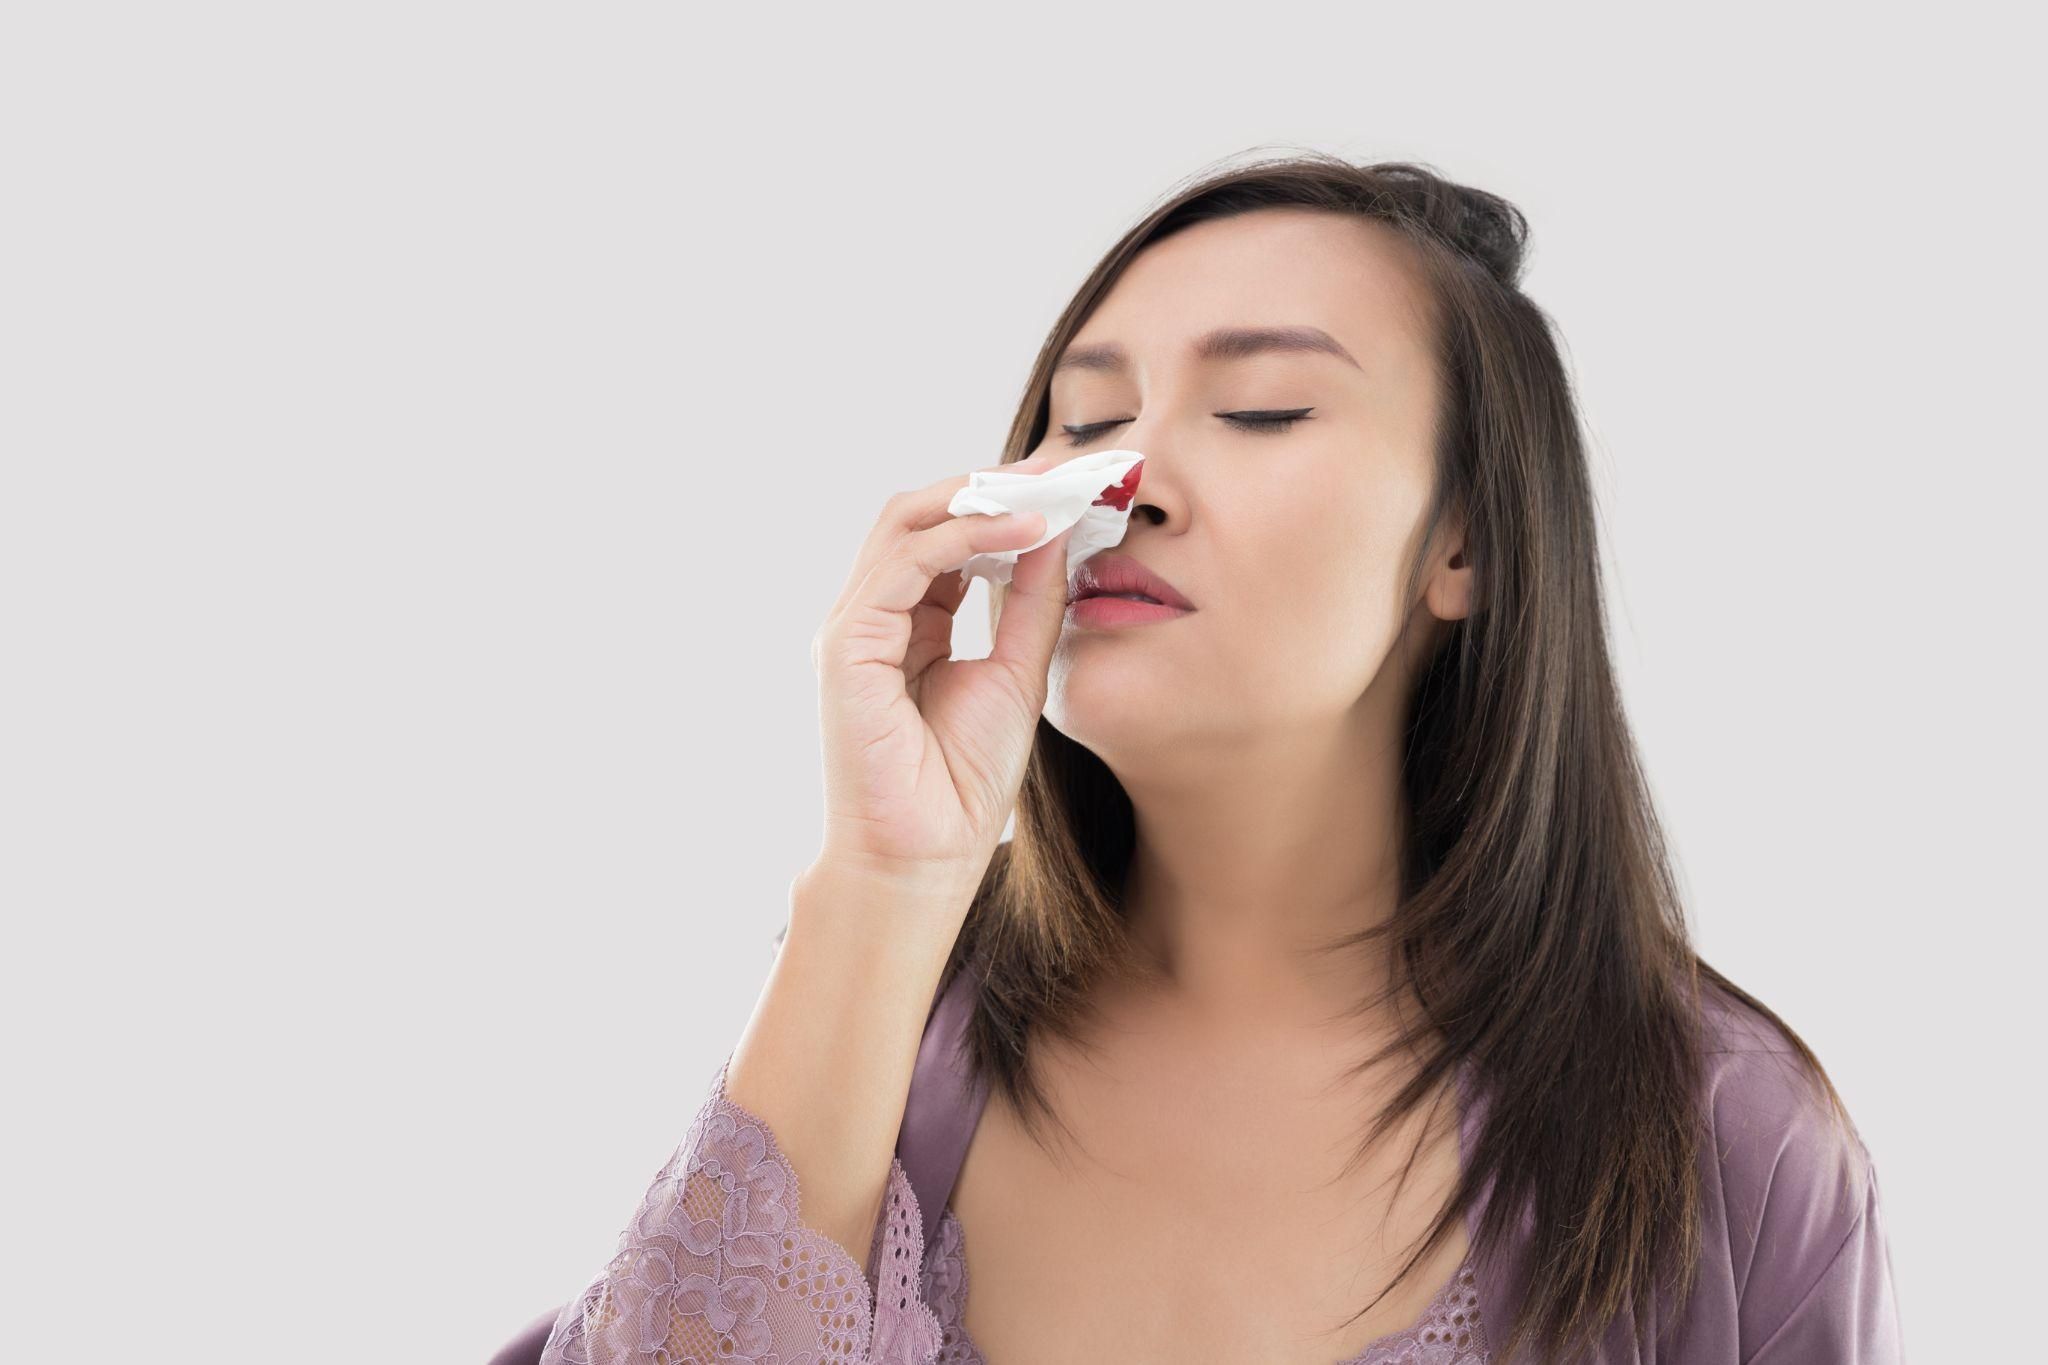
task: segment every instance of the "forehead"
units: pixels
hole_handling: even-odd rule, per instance
[[[1135,256],[1073,339],[1074,347],[1114,340],[1133,352],[1142,364],[1182,363],[1190,340],[1218,326],[1309,325],[1328,331],[1369,370],[1369,355],[1389,356],[1425,345],[1423,296],[1413,248],[1390,227],[1352,215],[1278,207],[1200,223],[1145,247]]]

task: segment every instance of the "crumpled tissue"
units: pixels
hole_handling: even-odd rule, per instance
[[[1044,533],[1027,547],[973,555],[959,571],[965,584],[978,577],[995,584],[1009,584],[1017,557],[1049,542],[1071,526],[1075,529],[1066,546],[1068,580],[1084,560],[1121,542],[1125,534],[1144,456],[1138,451],[1118,449],[1081,455],[1040,473],[975,471],[947,505],[949,514],[997,514],[1034,511],[1046,517]]]

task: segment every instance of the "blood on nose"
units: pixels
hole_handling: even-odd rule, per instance
[[[1091,505],[1107,506],[1120,511],[1127,509],[1140,481],[1143,465],[1141,461],[1134,465],[1119,483],[1106,489]]]

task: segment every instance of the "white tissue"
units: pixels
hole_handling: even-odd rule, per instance
[[[995,584],[1009,584],[1017,557],[1050,542],[1069,527],[1075,528],[1066,546],[1068,580],[1084,560],[1119,543],[1126,532],[1132,502],[1127,499],[1121,508],[1096,503],[1106,489],[1119,484],[1145,457],[1135,450],[1107,450],[1076,457],[1041,473],[975,471],[947,505],[949,514],[996,514],[1033,511],[1044,515],[1044,534],[1025,548],[972,555],[960,570],[964,584],[979,576]]]

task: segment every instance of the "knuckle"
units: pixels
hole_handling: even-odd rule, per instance
[[[845,630],[836,617],[819,630],[812,640],[811,655],[814,667],[822,671],[836,666],[848,652],[848,642]]]
[[[844,665],[847,652],[843,644],[833,643],[824,647],[819,653],[817,670],[821,679],[831,680],[842,676],[846,670]]]
[[[930,543],[927,533],[919,532],[903,536],[890,546],[884,557],[884,562],[912,566],[922,571],[926,567]]]

